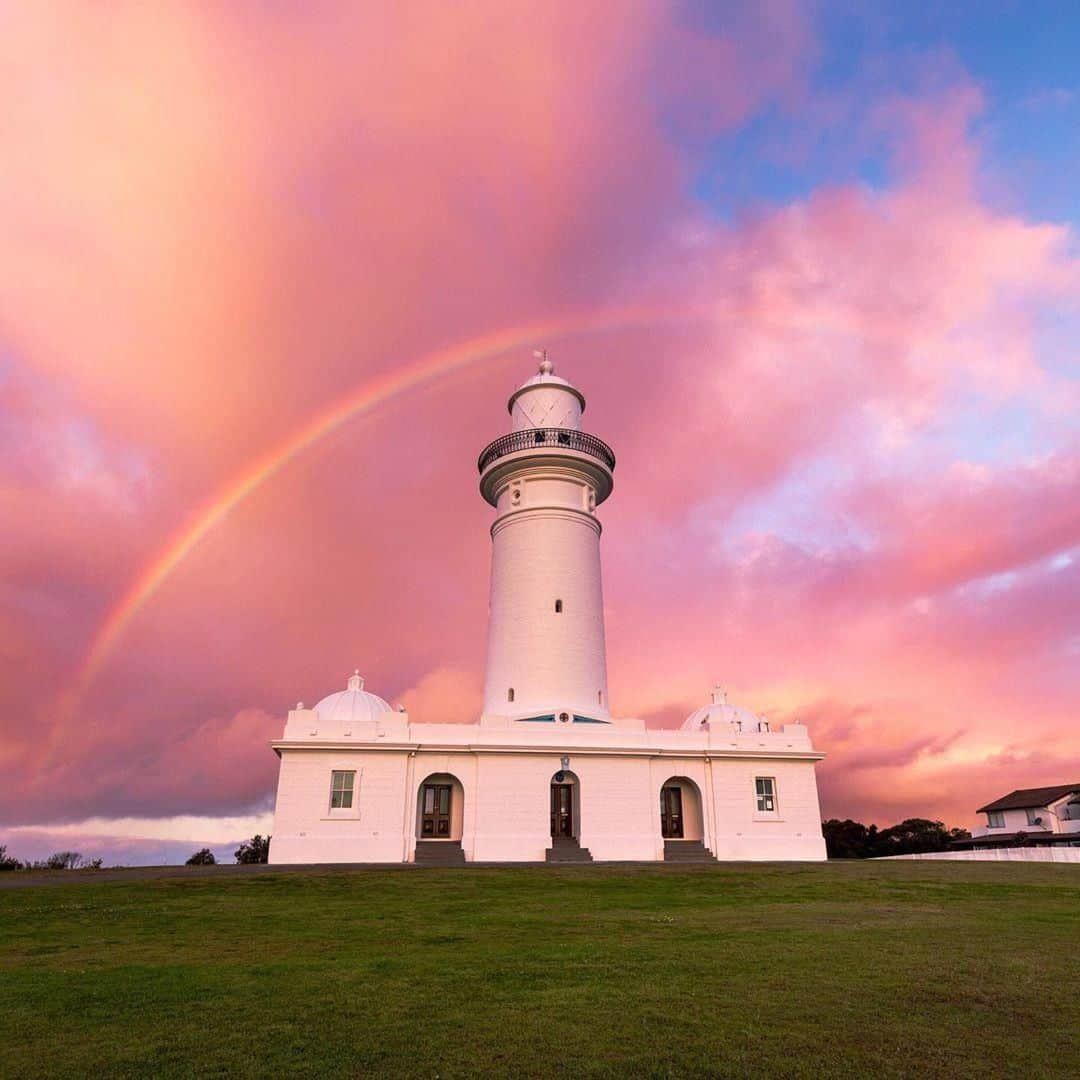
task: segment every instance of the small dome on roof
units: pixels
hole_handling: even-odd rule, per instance
[[[555,374],[551,362],[545,360],[540,367],[538,373],[525,380],[519,387],[519,391],[529,387],[542,386],[555,386],[569,389],[575,393],[579,393],[568,380]]]
[[[698,730],[707,725],[711,728],[729,725],[737,731],[748,732],[769,731],[769,722],[746,708],[728,703],[725,693],[718,684],[712,691],[710,703],[695,710],[682,724],[681,730],[687,731]]]
[[[392,711],[390,704],[380,697],[363,689],[364,680],[357,669],[348,680],[346,689],[324,697],[315,707],[321,721],[341,724],[374,721],[382,714]]]

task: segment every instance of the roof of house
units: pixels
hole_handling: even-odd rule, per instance
[[[1063,797],[1075,793],[1080,794],[1080,782],[1077,783],[1030,789],[1018,789],[978,809],[978,813],[990,811],[1035,808],[1042,808]]]

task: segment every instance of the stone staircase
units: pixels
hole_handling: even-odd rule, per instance
[[[466,862],[460,842],[422,840],[418,840],[416,844],[415,861],[418,865],[443,867],[454,866],[465,866]]]
[[[552,847],[546,850],[546,863],[591,863],[593,859],[589,850],[581,847],[578,840],[564,837],[554,837],[552,841]]]
[[[664,862],[693,863],[715,863],[719,860],[706,848],[702,840],[664,840]]]

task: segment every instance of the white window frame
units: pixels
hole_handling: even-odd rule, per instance
[[[340,811],[351,811],[354,807],[356,788],[356,770],[332,770],[329,808],[331,812]],[[337,795],[342,795],[342,802],[336,805],[334,800]],[[344,795],[348,795],[348,803],[344,802]]]
[[[1027,825],[1032,826],[1037,826],[1042,824],[1041,820],[1040,820],[1044,813],[1044,811],[1038,808],[1026,808]]]
[[[755,805],[757,814],[776,814],[778,810],[777,786],[775,777],[770,777],[757,776],[755,780]]]
[[[988,828],[992,829],[1005,828],[1004,811],[987,811],[987,816]]]

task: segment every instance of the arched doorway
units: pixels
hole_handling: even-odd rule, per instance
[[[704,834],[702,804],[700,790],[692,780],[686,777],[673,777],[665,781],[660,790],[661,835],[665,841],[702,841]]]
[[[578,777],[568,770],[560,770],[552,776],[550,784],[550,815],[551,845],[546,854],[546,861],[553,863],[592,862],[591,852],[580,845],[581,813],[581,787]]]
[[[580,785],[577,776],[568,770],[560,770],[553,775],[550,786],[550,834],[553,840],[576,841],[580,834]]]
[[[461,782],[450,773],[434,773],[424,779],[418,788],[417,805],[416,836],[418,841],[448,842],[460,844],[463,826],[464,794]]]

